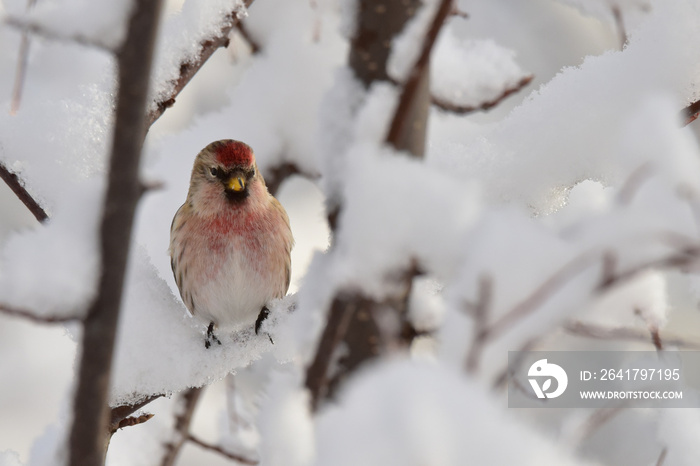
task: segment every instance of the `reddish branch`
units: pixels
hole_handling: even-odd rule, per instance
[[[700,100],[698,100],[689,105],[681,111],[681,117],[684,122],[683,127],[694,121],[700,114]]]
[[[217,445],[213,445],[203,441],[189,433],[187,440],[203,448],[217,453],[227,458],[240,463],[253,466],[259,464],[259,461],[255,460],[236,454],[230,452]]]
[[[120,427],[121,423],[135,412],[156,399],[164,395],[153,395],[146,398],[140,402],[133,405],[124,405],[113,408],[110,411],[109,431],[112,435]]]
[[[413,107],[422,104],[418,96],[421,91],[421,86],[428,87],[430,56],[435,42],[445,20],[453,9],[453,0],[442,0],[423,42],[420,54],[404,85],[386,140],[390,144],[400,150],[406,148],[406,140],[410,139],[408,135],[417,130],[425,132],[425,127],[416,128],[416,115],[417,110]],[[423,127],[426,121],[422,121]],[[412,151],[416,155],[420,155]]]
[[[226,48],[229,44],[229,37],[233,29],[239,25],[238,13],[238,9],[228,13],[224,19],[223,25],[215,36],[203,41],[200,45],[200,50],[196,57],[190,61],[182,62],[180,66],[179,75],[172,83],[173,86],[171,92],[165,97],[155,102],[155,108],[149,112],[147,119],[147,126],[149,127],[170,107],[174,104],[176,98],[179,94],[206,62],[220,47]],[[254,0],[244,0],[246,8],[250,6]]]
[[[532,74],[524,77],[512,87],[504,89],[500,95],[493,99],[475,106],[463,106],[452,103],[444,99],[439,98],[435,96],[432,97],[432,104],[443,110],[456,114],[463,115],[479,111],[485,111],[494,107],[511,95],[521,90],[526,86],[530,84],[534,77]]]
[[[23,183],[16,174],[8,170],[4,164],[0,161],[0,177],[6,183],[19,199],[29,210],[40,223],[44,221],[49,217],[39,203],[33,198],[25,188]]]
[[[15,308],[6,305],[0,304],[0,312],[7,315],[19,317],[30,320],[36,323],[43,323],[50,324],[61,323],[78,322],[82,319],[76,316],[46,316],[38,315],[34,312],[23,309]]]

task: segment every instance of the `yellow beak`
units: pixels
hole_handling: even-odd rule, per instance
[[[226,184],[226,188],[235,192],[242,192],[245,188],[245,179],[240,176],[233,176],[228,180]]]

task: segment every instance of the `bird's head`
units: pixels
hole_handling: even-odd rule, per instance
[[[239,203],[244,201],[253,193],[265,188],[264,181],[258,171],[253,151],[247,144],[234,140],[220,140],[210,144],[197,155],[193,169],[190,188],[190,196],[202,196],[208,201],[216,201],[224,198],[231,203]]]

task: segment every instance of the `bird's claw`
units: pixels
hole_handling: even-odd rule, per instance
[[[212,342],[216,342],[217,344],[221,345],[221,341],[215,336],[213,332],[214,328],[214,323],[212,322],[208,325],[206,337],[205,340],[205,348],[207,349],[211,347]]]
[[[255,332],[258,336],[263,323],[268,317],[270,313],[269,309],[265,305],[261,310],[256,320],[255,325]],[[267,333],[269,339],[272,344],[274,344],[272,337]]]

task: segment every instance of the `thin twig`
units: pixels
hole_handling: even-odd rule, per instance
[[[81,321],[81,318],[76,316],[44,316],[36,314],[35,312],[23,309],[14,308],[0,303],[0,313],[13,316],[19,317],[30,320],[36,323],[52,324],[77,322]]]
[[[10,110],[10,115],[15,115],[19,109],[21,101],[23,87],[25,81],[28,58],[31,41],[28,31],[24,30],[22,34],[18,57],[12,96]],[[28,11],[33,7],[37,0],[28,0],[26,10]]]
[[[93,38],[79,34],[70,35],[66,35],[60,32],[50,30],[43,24],[9,15],[5,15],[2,20],[6,25],[24,31],[52,40],[63,42],[70,42],[104,51],[111,54],[115,53],[115,50],[109,45],[97,41]]]
[[[138,425],[146,422],[155,416],[151,413],[146,413],[139,416],[131,416],[124,419],[119,423],[118,428],[119,429],[132,426]]]
[[[442,110],[461,115],[463,115],[479,111],[487,111],[494,107],[511,95],[519,91],[529,84],[534,79],[534,75],[529,75],[520,79],[514,86],[504,89],[500,95],[493,99],[474,106],[464,106],[455,104],[443,99],[433,96],[431,103]]]
[[[493,279],[489,276],[481,276],[479,282],[479,286],[478,295],[476,303],[469,305],[473,319],[474,330],[470,349],[467,353],[465,366],[467,373],[473,373],[477,370],[484,339],[488,332],[488,317],[491,307],[493,292]]]
[[[656,466],[663,466],[668,452],[668,448],[664,447],[660,453],[656,463],[655,462]]]
[[[18,198],[29,210],[39,223],[48,219],[48,215],[42,207],[26,189],[23,183],[16,174],[7,169],[7,167],[0,161],[0,177],[15,194]]]
[[[219,446],[210,444],[199,439],[191,434],[187,435],[187,440],[203,448],[217,453],[227,458],[240,463],[248,465],[255,465],[259,464],[259,461],[244,457],[244,456],[232,453],[225,450]]]
[[[612,12],[618,34],[620,42],[620,49],[621,51],[628,42],[628,37],[624,23],[624,19],[620,7],[617,5],[612,5]]]
[[[249,46],[253,55],[258,54],[262,48],[258,42],[254,39],[245,25],[244,21],[238,21],[235,26],[235,27],[239,34],[245,41]]]
[[[680,337],[666,335],[662,337],[657,329],[654,333],[640,329],[625,327],[609,327],[597,324],[578,321],[569,321],[562,326],[563,330],[569,334],[587,338],[604,340],[636,341],[649,343],[658,348],[657,344],[653,339],[658,339],[660,347],[667,346],[690,349],[700,349],[700,342],[696,342],[684,339]]]

